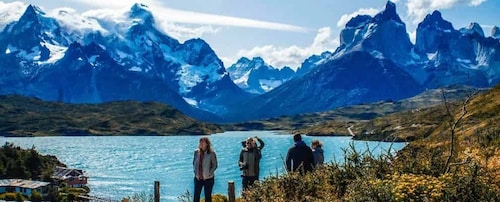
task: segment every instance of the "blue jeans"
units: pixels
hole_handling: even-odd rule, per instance
[[[202,188],[204,187],[204,191],[205,199],[206,202],[212,202],[211,197],[212,192],[214,184],[214,178],[207,179],[203,180],[198,180],[195,176],[194,181],[194,186],[195,184],[194,193],[194,198],[193,196],[194,202],[199,202]]]

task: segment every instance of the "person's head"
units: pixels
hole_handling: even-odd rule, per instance
[[[246,147],[249,148],[254,148],[256,147],[256,143],[254,139],[250,137],[248,139],[247,137],[246,143]]]
[[[314,139],[316,140],[313,140],[311,144],[312,146],[312,148],[321,148],[322,146],[322,142],[319,142],[321,141]]]
[[[302,138],[300,134],[296,134],[293,136],[294,142],[297,142],[302,141]]]
[[[212,146],[210,141],[208,137],[201,137],[199,141],[199,149],[203,151],[207,151],[208,153],[211,152],[211,146]]]

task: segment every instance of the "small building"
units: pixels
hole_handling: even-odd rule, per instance
[[[53,174],[50,178],[57,180],[57,181],[66,183],[69,187],[80,188],[82,188],[87,185],[88,175],[87,177],[85,171],[79,169],[74,169],[62,167],[57,166],[54,170]]]
[[[7,193],[15,193],[19,192],[23,194],[24,195],[29,196],[35,191],[40,193],[44,195],[48,194],[48,190],[50,183],[48,182],[34,181],[30,180],[16,179],[0,179],[0,194]]]

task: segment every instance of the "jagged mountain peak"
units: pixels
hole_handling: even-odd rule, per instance
[[[234,64],[230,67],[228,68],[239,68],[242,70],[248,71],[254,69],[256,69],[263,66],[269,66],[269,68],[274,68],[267,65],[267,64],[262,57],[258,57],[254,57],[251,59],[250,59],[246,57],[242,57]]]
[[[410,40],[405,23],[402,22],[396,11],[396,5],[392,2],[388,0],[385,10],[380,12],[372,18],[368,16],[358,16],[353,19],[346,28],[341,31],[340,38],[340,46],[336,50],[331,58],[333,59],[354,51],[366,51],[379,58],[387,58],[392,59],[403,66],[409,63],[415,63],[415,60],[419,60],[419,58],[415,58],[411,52],[413,45]]]
[[[257,57],[253,57],[252,60],[255,61],[260,62],[264,62],[263,58],[258,56]]]
[[[395,2],[387,1],[384,11],[381,12],[376,15],[373,19],[378,22],[393,20],[400,23],[403,23],[398,14],[397,14]]]
[[[421,23],[418,24],[419,29],[420,28],[429,27],[434,27],[435,29],[448,30],[454,30],[453,26],[450,22],[443,19],[441,14],[440,12],[436,10],[432,14],[428,14]]]
[[[492,29],[491,33],[491,37],[495,38],[496,39],[500,39],[500,28],[496,26],[495,25]]]
[[[26,9],[25,14],[26,15],[44,15],[46,14],[42,9],[35,5],[29,4]]]
[[[290,79],[295,73],[290,67],[284,67],[279,70],[266,63],[262,57],[253,57],[251,60],[245,57],[243,57],[238,60],[238,62],[230,66],[227,70],[231,79],[236,83],[239,87],[247,92],[255,94],[262,94],[271,90],[277,87]]]
[[[20,18],[16,24],[21,24],[26,25],[28,22],[30,26],[33,23],[39,23],[39,15],[41,15],[46,14],[37,7],[33,5],[29,4],[31,5],[28,5],[25,11]]]
[[[466,34],[472,35],[476,35],[476,34],[483,38],[485,37],[485,36],[484,32],[482,28],[478,23],[474,22],[472,22],[465,28],[461,28],[460,31],[461,33]]]
[[[139,20],[143,22],[141,23],[148,24],[154,24],[154,18],[152,13],[147,5],[138,3],[135,3],[130,10],[129,14],[128,12],[129,17],[135,20]]]
[[[238,59],[239,60],[235,63],[241,63],[239,64],[244,63],[249,63],[251,60],[249,58],[245,57],[240,57],[242,58]]]
[[[356,28],[364,26],[372,20],[372,17],[368,15],[358,15],[355,17],[350,19],[346,24],[346,28]]]

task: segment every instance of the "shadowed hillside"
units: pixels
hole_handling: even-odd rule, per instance
[[[200,122],[183,114],[179,111],[171,107],[164,104],[153,102],[146,102],[142,103],[133,101],[123,101],[100,104],[68,104],[53,102],[45,102],[41,100],[12,95],[0,96],[0,135],[5,136],[33,136],[56,135],[204,135],[222,131],[220,127],[216,125]]]

